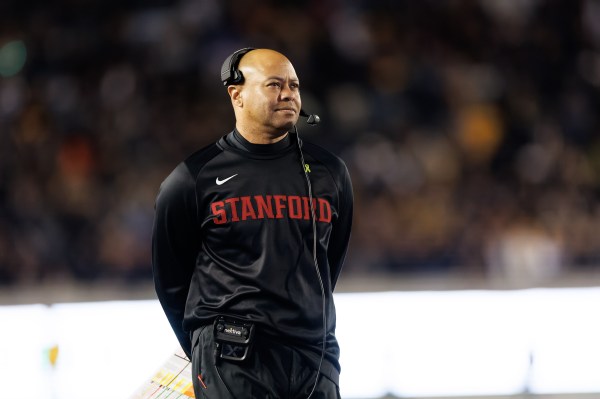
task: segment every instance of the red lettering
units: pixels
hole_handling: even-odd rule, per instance
[[[310,219],[309,204],[309,198],[307,197],[302,197],[303,202],[304,206],[304,220],[308,220]]]
[[[253,207],[249,196],[244,196],[240,198],[242,206],[242,220],[247,220],[249,216],[251,219],[256,219],[256,214]]]
[[[286,199],[286,195],[274,195],[273,197],[275,201],[276,213],[276,218],[281,219],[279,218],[283,218],[282,209],[286,208],[286,206],[284,203]]]
[[[254,198],[257,204],[258,212],[257,218],[261,219],[265,218],[265,213],[268,218],[274,218],[273,210],[271,200],[271,195],[266,195],[266,199],[259,195],[255,195]]]
[[[229,198],[224,201],[230,205],[231,213],[232,218],[231,219],[232,222],[237,222],[240,220],[238,216],[236,205],[237,202],[239,202],[239,198],[235,197],[233,198]]]
[[[312,219],[312,212],[309,211],[311,201],[311,197],[303,197],[305,209],[304,218],[304,220],[308,220]],[[318,220],[317,215],[317,203],[315,198],[312,198],[312,206],[315,216],[316,220]]]
[[[319,208],[319,219],[317,219],[321,222],[331,222],[331,215],[332,217],[331,208],[329,203],[326,199],[318,198]]]
[[[248,220],[265,219],[281,219],[287,216],[291,219],[295,219],[312,220],[312,215],[310,209],[310,198],[308,197],[293,195],[289,196],[285,195],[256,195],[250,196],[234,197],[211,203],[211,208],[213,220],[215,224],[223,224],[229,222],[236,222]],[[316,221],[321,222],[330,223],[332,219],[332,211],[331,206],[328,200],[321,198],[312,198],[312,206]]]
[[[222,224],[226,222],[227,220],[226,211],[225,213],[224,205],[223,201],[217,201],[212,203],[211,204],[211,209],[214,216],[213,220],[215,224]]]
[[[301,202],[301,198],[298,196],[289,196],[287,202],[288,200],[288,213],[290,218],[295,219],[299,219],[302,217]]]

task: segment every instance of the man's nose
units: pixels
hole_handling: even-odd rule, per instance
[[[285,84],[284,84],[281,89],[280,96],[283,101],[288,101],[292,100],[295,96],[295,92],[289,85]]]

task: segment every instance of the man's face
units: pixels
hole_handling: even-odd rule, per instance
[[[292,128],[298,120],[301,103],[298,78],[292,65],[288,60],[277,53],[273,54],[261,54],[240,65],[240,69],[244,75],[245,81],[240,93],[243,102],[242,113],[246,122],[266,131],[280,133],[285,132]],[[248,58],[255,54],[249,53]]]

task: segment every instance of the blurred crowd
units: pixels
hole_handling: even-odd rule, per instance
[[[142,1],[60,0],[54,2],[9,0],[0,2],[0,284],[23,284],[65,279],[81,281],[115,280],[134,283],[151,279],[150,244],[154,200],[161,181],[184,157],[233,129],[233,112],[219,76],[221,62],[234,50],[246,46],[275,48],[290,57],[300,78],[304,108],[320,115],[323,121],[316,129],[299,123],[300,136],[334,151],[346,161],[354,181],[355,225],[345,270],[346,274],[387,273],[402,275],[449,274],[539,282],[573,271],[600,270],[600,23],[599,0],[388,0],[221,1],[217,0]]]

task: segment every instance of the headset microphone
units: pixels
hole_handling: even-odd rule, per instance
[[[312,231],[313,235],[312,245],[313,261],[321,292],[322,304],[322,322],[323,330],[321,353],[320,359],[314,383],[307,399],[311,398],[316,389],[319,379],[326,349],[327,335],[326,301],[325,290],[321,274],[317,257],[317,233],[316,218],[311,181],[308,174],[309,168],[305,161],[296,124],[294,126],[295,135],[300,157],[300,161],[307,185],[309,201],[309,206],[311,210]],[[299,115],[303,117],[307,118],[307,124],[314,126],[320,122],[320,117],[315,114],[308,114],[301,108]]]
[[[303,117],[307,118],[307,124],[311,125],[315,125],[319,123],[320,123],[320,118],[318,115],[314,114],[310,114],[306,113],[303,109],[301,109],[299,115]]]

